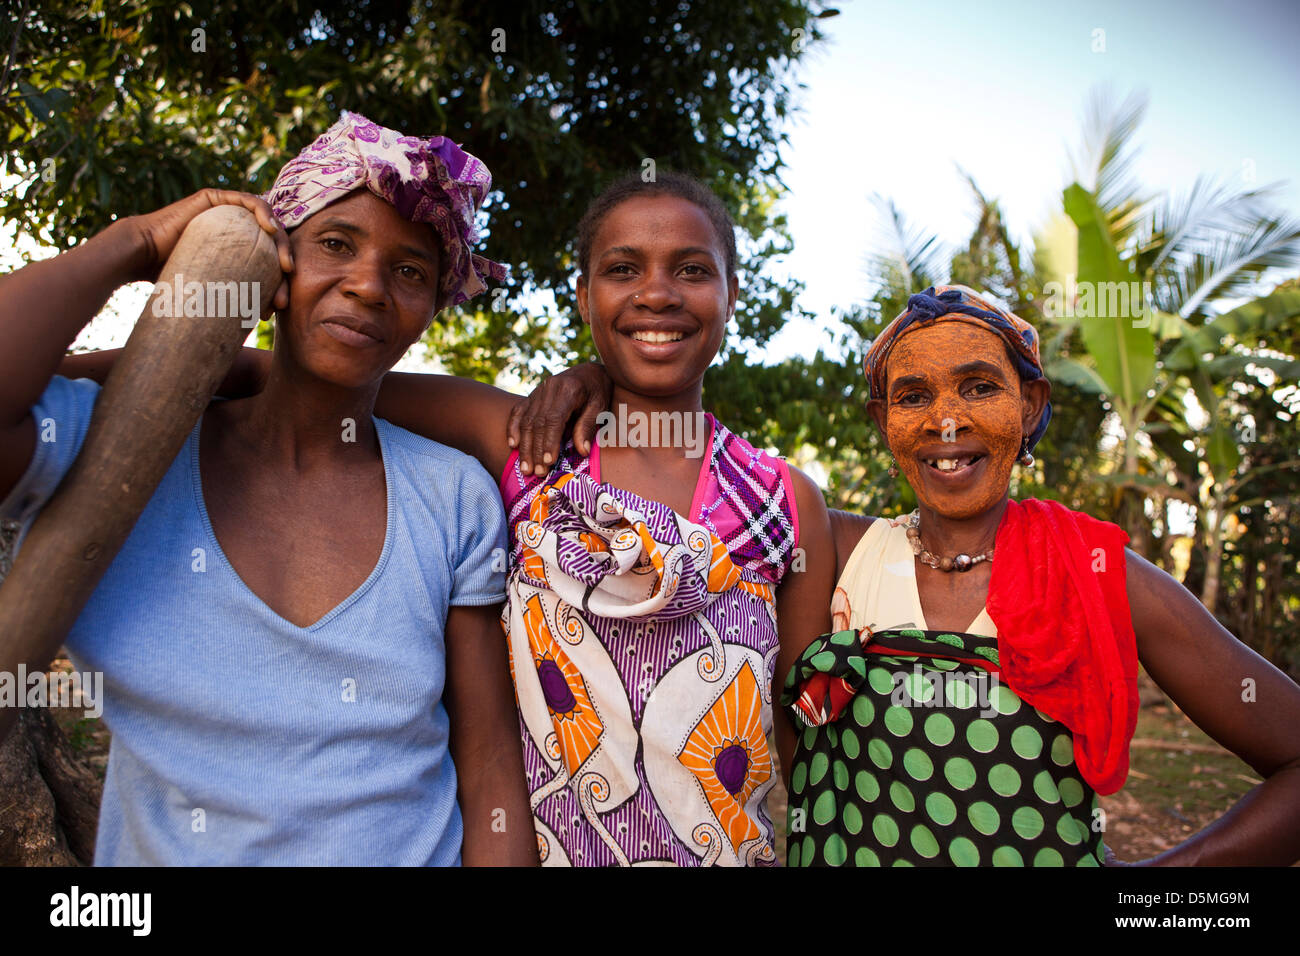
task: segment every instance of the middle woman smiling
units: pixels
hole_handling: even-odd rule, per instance
[[[631,174],[597,196],[579,226],[579,308],[613,383],[611,406],[621,421],[692,423],[676,435],[705,434],[703,447],[645,428],[646,440],[602,446],[599,435],[586,458],[571,441],[553,463],[526,437],[523,459],[500,442],[518,398],[496,389],[429,375],[391,375],[379,397],[378,411],[394,423],[475,454],[501,481],[513,548],[505,613],[531,799],[543,865],[775,865],[774,829],[764,803],[779,771],[767,742],[774,728],[784,763],[793,755],[794,731],[772,705],[773,675],[787,671],[805,645],[828,628],[835,559],[827,510],[816,484],[784,461],[755,449],[704,412],[701,383],[724,338],[739,293],[733,223],[719,199],[694,179],[661,171],[655,183]]]
[[[596,199],[579,228],[579,308],[614,384],[612,403],[621,415],[651,420],[689,416],[707,424],[703,457],[693,457],[681,445],[648,442],[643,446],[594,447],[588,459],[569,446],[545,479],[524,475],[512,458],[503,485],[515,557],[508,585],[509,640],[525,736],[525,762],[544,864],[773,864],[776,860],[765,800],[778,772],[766,740],[773,726],[772,683],[779,655],[791,661],[817,627],[827,622],[834,561],[826,508],[815,484],[783,461],[758,451],[703,411],[702,378],[723,340],[738,294],[733,226],[718,198],[693,180],[662,173],[655,184],[625,177]],[[793,737],[781,715],[778,733],[792,749]]]

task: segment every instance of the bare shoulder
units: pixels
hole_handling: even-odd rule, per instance
[[[829,513],[832,533],[837,556],[837,579],[843,572],[852,553],[867,530],[876,519],[871,516],[855,514],[839,510],[833,509]]]
[[[821,490],[815,482],[797,468],[789,467],[790,475],[797,513],[796,519],[797,539],[790,570],[797,573],[785,575],[778,593],[788,599],[803,593],[817,606],[829,606],[830,593],[834,583],[834,551],[827,509]]]
[[[1126,589],[1132,621],[1141,652],[1144,645],[1150,645],[1157,640],[1162,643],[1190,641],[1208,631],[1217,639],[1225,638],[1237,644],[1236,639],[1221,625],[1186,587],[1166,572],[1129,548],[1125,548]]]
[[[787,467],[790,473],[792,486],[802,521],[805,509],[821,512],[826,510],[825,499],[819,486],[800,469],[787,463]]]

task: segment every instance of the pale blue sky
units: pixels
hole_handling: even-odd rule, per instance
[[[1139,177],[1153,190],[1187,190],[1199,172],[1211,173],[1243,187],[1287,180],[1279,204],[1300,217],[1300,70],[1294,46],[1300,37],[1300,0],[1129,0],[957,2],[953,0],[843,0],[840,15],[820,22],[828,38],[805,52],[796,76],[805,83],[785,154],[790,195],[784,203],[796,247],[782,267],[807,284],[799,302],[818,316],[814,321],[791,320],[762,356],[772,361],[794,353],[810,355],[825,342],[831,307],[848,307],[871,294],[864,266],[879,220],[871,195],[892,197],[912,224],[933,231],[950,244],[966,242],[974,207],[956,165],[970,172],[987,195],[1000,200],[1012,235],[1023,242],[1052,209],[1069,179],[1068,151],[1077,146],[1085,103],[1094,84],[1108,84],[1116,98],[1142,88],[1150,97],[1147,119],[1139,133]],[[120,291],[111,308],[80,337],[79,345],[97,347],[121,344],[147,293],[139,286]],[[1094,30],[1105,30],[1105,52],[1093,52]]]
[[[786,153],[789,196],[785,204],[795,245],[786,267],[807,284],[800,303],[820,316],[818,323],[791,321],[767,351],[769,358],[816,351],[829,308],[859,302],[870,293],[863,266],[879,219],[870,198],[876,192],[894,199],[913,225],[926,227],[950,243],[964,243],[970,234],[974,206],[956,165],[970,171],[986,195],[1000,200],[1012,234],[1023,241],[1045,217],[1069,180],[1068,152],[1078,144],[1085,103],[1094,84],[1108,84],[1117,99],[1138,88],[1147,91],[1150,106],[1137,140],[1142,149],[1136,172],[1151,190],[1186,190],[1202,171],[1244,187],[1288,180],[1279,202],[1291,215],[1300,215],[1300,70],[1295,47],[1300,35],[1300,2],[1292,0],[1061,3],[846,0],[839,16],[821,22],[828,40],[808,50],[797,75],[807,86]],[[1092,52],[1096,29],[1104,30],[1105,52]]]

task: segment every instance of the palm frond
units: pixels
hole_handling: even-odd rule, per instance
[[[1185,318],[1202,313],[1207,300],[1251,293],[1263,273],[1270,269],[1290,269],[1300,263],[1300,223],[1293,219],[1271,218],[1258,223],[1245,231],[1227,232],[1207,243],[1205,248],[1192,255],[1184,265],[1167,277],[1169,285],[1166,291],[1174,293],[1178,313]]]
[[[1139,232],[1137,251],[1139,274],[1157,274],[1167,261],[1181,253],[1189,243],[1207,238],[1207,227],[1212,229],[1219,209],[1233,198],[1224,186],[1216,184],[1207,176],[1198,176],[1187,195],[1171,193],[1153,207]]]
[[[1253,229],[1276,214],[1270,202],[1277,193],[1276,185],[1239,192],[1206,176],[1199,176],[1186,195],[1171,194],[1152,208],[1140,231],[1136,252],[1139,274],[1156,275],[1174,266],[1178,259],[1197,251],[1196,246],[1215,241],[1230,233],[1238,233],[1247,228]]]
[[[1145,114],[1148,102],[1144,93],[1133,92],[1117,106],[1109,92],[1102,88],[1093,88],[1085,110],[1083,139],[1079,151],[1071,160],[1076,181],[1092,192],[1106,217],[1113,238],[1117,246],[1124,246],[1140,225],[1148,200],[1133,175],[1133,165],[1138,151],[1131,141]]]
[[[964,178],[972,192],[975,204],[974,230],[969,245],[972,254],[979,252],[989,252],[999,257],[1000,265],[1005,264],[1000,260],[1005,260],[1007,252],[1004,241],[1005,231],[1000,207],[998,201],[989,198],[981,191],[972,175],[958,165],[958,172]]]
[[[970,188],[975,201],[975,228],[969,244],[969,252],[972,262],[983,262],[987,259],[996,273],[985,277],[983,281],[990,291],[1007,301],[1013,311],[1020,313],[1033,306],[1032,295],[1022,262],[1021,251],[1011,238],[999,202],[985,195],[971,174],[958,165],[958,171]]]
[[[877,195],[872,200],[881,213],[878,233],[869,256],[869,266],[875,276],[880,277],[892,293],[902,293],[903,297],[916,291],[940,283],[946,278],[949,255],[935,234],[911,227],[893,201]]]

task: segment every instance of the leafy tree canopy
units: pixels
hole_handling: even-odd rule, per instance
[[[791,310],[798,283],[775,281],[764,273],[764,259],[789,247],[784,219],[776,211],[787,114],[798,90],[790,67],[818,36],[818,17],[834,14],[817,0],[764,0],[760,2],[569,2],[356,0],[323,6],[295,1],[267,4],[136,0],[114,3],[57,1],[8,9],[0,38],[4,171],[26,179],[2,198],[0,216],[63,247],[94,234],[116,217],[149,211],[208,185],[264,191],[281,164],[348,109],[412,134],[446,133],[486,160],[495,177],[485,254],[513,266],[507,294],[443,315],[430,336],[453,370],[487,378],[540,352],[565,358],[585,352],[571,300],[575,228],[584,207],[606,180],[629,170],[671,167],[701,176],[724,198],[741,227],[744,296],[730,350],[768,341]],[[558,312],[523,316],[521,295],[541,289],[556,293]]]

